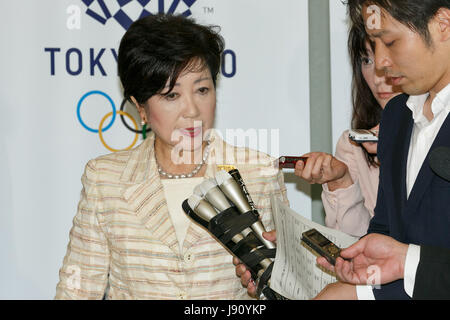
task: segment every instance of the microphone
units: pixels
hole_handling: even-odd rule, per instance
[[[198,187],[202,194],[202,197],[207,200],[210,204],[221,212],[222,212],[228,209],[232,206],[227,198],[219,188],[216,183],[215,179],[211,178],[202,182]],[[250,228],[246,228],[240,232],[246,237],[252,231]]]
[[[222,192],[218,187],[216,181],[213,179],[209,179],[204,181],[198,186],[204,198],[217,209],[221,212],[227,210],[232,206],[228,200]]]
[[[208,222],[212,219],[218,214],[217,212],[210,203],[209,203],[201,197],[196,194],[192,194],[188,199],[188,204],[195,213],[202,219]],[[231,239],[234,243],[238,243],[240,241],[244,239],[244,237],[242,234],[238,233]]]
[[[203,197],[203,193],[201,189],[200,190],[200,185],[198,185],[194,188],[193,193],[201,197]]]
[[[196,194],[192,194],[187,201],[190,208],[202,219],[208,222],[215,217],[218,213],[209,202],[205,200],[201,197]],[[259,263],[262,268],[257,275],[259,276],[269,267],[273,260],[266,258],[259,262]],[[245,238],[241,233],[237,233],[231,240],[236,244]],[[256,249],[258,248],[254,248],[251,252]],[[251,232],[251,230],[248,231]]]
[[[441,146],[436,148],[430,153],[429,160],[429,164],[431,168],[437,175],[446,180],[450,182],[450,148]]]
[[[279,299],[278,295],[270,289],[270,277],[273,266],[273,254],[275,247],[273,243],[263,238],[262,233],[266,230],[258,218],[258,212],[249,202],[254,203],[249,200],[250,195],[244,193],[245,187],[242,179],[236,181],[234,177],[226,171],[222,171],[213,179],[206,180],[194,188],[194,192],[188,199],[183,202],[182,207],[187,215],[205,228],[234,255],[246,263],[251,269],[252,277],[256,277],[257,293],[271,299]],[[233,226],[233,220],[240,214],[245,214],[243,221],[247,221],[245,225],[253,224],[239,232],[244,226]],[[227,232],[231,232],[227,236],[223,237]]]
[[[254,210],[250,204],[243,190],[232,176],[227,172],[222,170],[216,173],[216,180],[219,187],[229,200],[235,204],[241,214]],[[255,234],[258,238],[268,249],[273,249],[277,247],[271,242],[265,239],[261,234],[266,231],[260,220],[252,224],[251,227]]]

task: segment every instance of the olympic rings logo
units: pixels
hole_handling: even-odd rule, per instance
[[[133,116],[128,113],[124,111],[124,107],[127,101],[126,99],[123,100],[120,107],[120,110],[116,110],[116,107],[114,102],[109,95],[101,91],[95,90],[85,93],[79,100],[77,104],[77,117],[81,125],[87,130],[93,133],[98,133],[100,140],[104,147],[113,152],[128,150],[134,147],[138,140],[139,134],[142,134],[144,140],[146,137],[146,133],[152,130],[146,127],[145,123],[140,130],[136,121]],[[99,124],[98,129],[89,127],[81,118],[81,108],[83,103],[88,97],[93,95],[98,95],[102,96],[107,99],[111,107],[112,111],[103,116]],[[115,122],[117,114],[120,116],[122,122],[127,129],[135,133],[134,139],[131,144],[127,147],[123,149],[116,149],[109,146],[104,139],[103,133],[110,129]],[[134,128],[130,127],[126,121],[124,117],[129,118],[133,124]],[[110,116],[111,119],[107,126],[103,127],[104,123]]]

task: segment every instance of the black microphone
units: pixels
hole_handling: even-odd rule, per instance
[[[446,180],[450,181],[450,147],[437,147],[430,153],[429,160],[429,164],[431,168],[437,175]]]

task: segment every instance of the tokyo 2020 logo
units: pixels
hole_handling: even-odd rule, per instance
[[[102,24],[106,24],[111,19],[117,21],[126,31],[134,21],[135,21],[146,16],[157,13],[180,14],[184,16],[188,16],[192,15],[191,8],[197,0],[109,0],[107,6],[104,0],[81,0],[87,7],[86,14]]]

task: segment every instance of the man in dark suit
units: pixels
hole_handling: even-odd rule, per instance
[[[399,0],[395,1],[373,0],[349,0],[348,5],[350,16],[354,23],[364,23],[369,39],[375,44],[375,63],[378,70],[383,70],[387,76],[392,77],[392,83],[401,87],[404,94],[393,98],[386,107],[382,116],[377,154],[380,164],[380,178],[377,203],[374,217],[371,221],[368,232],[387,235],[401,242],[425,246],[450,248],[450,183],[433,173],[428,164],[429,152],[440,146],[450,146],[450,45],[450,0]],[[317,298],[406,299],[413,296],[401,278],[377,288],[361,286],[354,287],[341,283],[328,286]]]
[[[366,236],[348,248],[341,251],[341,255],[345,260],[338,257],[334,267],[329,264],[325,258],[321,257],[317,259],[317,263],[336,273],[341,280],[351,284],[362,285],[372,282],[376,284],[386,284],[404,278],[405,286],[409,288],[409,295],[416,299],[450,299],[450,249],[426,246],[407,245],[397,241],[390,237],[375,233]],[[441,178],[450,181],[450,147],[441,147],[433,150],[429,157],[429,164],[432,170]],[[370,270],[377,272],[376,274],[367,271]]]

